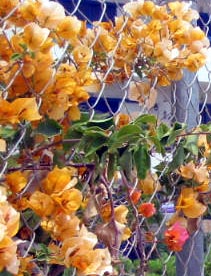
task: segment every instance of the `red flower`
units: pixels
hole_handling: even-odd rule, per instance
[[[151,217],[152,216],[156,213],[156,210],[153,203],[144,203],[140,205],[138,209],[139,213],[143,216],[147,218]]]
[[[141,198],[141,191],[139,190],[130,188],[129,190],[129,194],[130,200],[131,200],[133,204],[137,204],[138,203],[140,198]]]
[[[178,222],[176,222],[168,229],[166,231],[164,235],[165,239],[165,243],[166,243],[170,250],[175,251],[181,251],[186,241],[189,237],[189,235],[186,229]]]

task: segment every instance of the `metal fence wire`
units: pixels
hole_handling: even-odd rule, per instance
[[[190,66],[182,69],[176,67],[167,69],[163,66],[158,70],[156,63],[143,54],[143,48],[137,46],[137,40],[132,38],[140,33],[145,34],[141,26],[150,19],[144,14],[134,24],[127,13],[136,13],[132,6],[138,5],[145,1],[130,1],[118,0],[110,1],[84,0],[54,1],[63,5],[67,16],[74,18],[69,29],[63,30],[63,37],[59,38],[56,33],[52,33],[53,40],[49,40],[33,65],[29,62],[33,59],[38,47],[42,47],[42,41],[28,41],[32,48],[31,53],[26,49],[23,42],[33,32],[39,32],[39,27],[35,26],[28,30],[22,28],[28,22],[39,22],[39,17],[33,9],[35,4],[39,6],[45,0],[0,0],[0,67],[1,95],[2,99],[10,101],[18,97],[23,98],[34,97],[41,111],[47,110],[47,115],[58,121],[62,121],[59,112],[65,113],[66,98],[57,94],[56,89],[51,93],[52,80],[56,77],[58,81],[54,85],[59,87],[62,77],[74,75],[74,84],[61,88],[65,90],[72,89],[72,85],[78,84],[78,89],[70,102],[71,108],[79,109],[89,115],[90,120],[101,114],[106,114],[106,120],[112,116],[116,121],[120,114],[124,114],[126,119],[132,121],[141,114],[155,114],[160,122],[164,122],[170,126],[177,122],[186,123],[189,129],[196,128],[211,121],[211,52],[207,51],[207,64],[195,72],[191,72],[191,65],[196,69],[200,62],[196,56]],[[131,227],[131,237],[121,244],[119,251],[121,258],[121,264],[114,274],[103,275],[144,275],[153,276],[157,275],[182,276],[207,276],[211,275],[211,223],[209,209],[203,219],[192,219],[192,225],[195,229],[181,252],[169,251],[160,241],[163,235],[167,223],[175,210],[173,201],[177,195],[176,189],[172,189],[171,193],[165,200],[155,192],[151,194],[150,201],[164,201],[160,206],[158,221],[153,223],[142,217],[138,222],[138,227]],[[20,123],[14,128],[7,125],[7,134],[3,133],[5,126],[3,119],[0,119],[1,124],[0,133],[1,139],[8,139],[12,133],[18,129],[17,135],[6,151],[0,154],[0,168],[1,184],[5,186],[5,176],[17,170],[18,166],[17,161],[12,157],[17,155],[21,147],[29,148],[24,157],[23,166],[32,173],[24,189],[14,193],[10,200],[21,212],[21,228],[18,239],[22,241],[18,246],[19,254],[26,257],[32,254],[36,261],[38,256],[31,253],[33,249],[38,252],[37,245],[40,233],[40,222],[39,217],[30,217],[31,213],[21,210],[21,206],[17,207],[17,200],[25,196],[38,185],[47,161],[51,159],[51,154],[48,149],[39,156],[40,148],[30,148],[30,137],[28,137],[28,123]],[[200,27],[208,37],[194,47],[207,48],[209,43],[211,22],[211,0],[203,1],[185,1],[190,6],[199,12],[199,18],[193,17],[192,25]],[[115,207],[121,203],[127,205],[127,200],[121,196],[121,191],[117,189],[116,183],[124,180],[124,176],[118,175],[110,181],[106,193],[110,193]],[[50,265],[42,263],[42,268],[36,266],[37,271],[19,275],[76,275],[76,270],[66,270],[67,274],[63,274],[62,268],[51,270]],[[55,29],[58,24],[57,19],[48,22],[48,17],[43,19],[40,15],[40,26],[45,26],[41,39],[45,40],[49,33],[48,29]],[[163,160],[160,155],[153,156],[152,167],[165,161],[167,168],[171,162],[171,155],[177,150],[169,147],[169,159]],[[156,25],[151,26],[151,30],[158,28],[158,21],[162,19],[162,9],[169,1],[158,1],[152,1],[159,6]],[[71,51],[77,43],[77,28],[81,29],[80,40],[80,53]],[[163,51],[169,41],[165,40],[159,49],[157,55],[161,63],[165,64],[161,57]],[[74,70],[68,74],[65,68],[61,69],[60,65],[65,63],[75,66]],[[146,51],[153,51],[153,45],[149,39],[144,46]],[[97,218],[89,220],[88,228],[93,229],[97,223]],[[58,45],[52,47],[53,59],[48,53],[54,38]],[[166,55],[166,59],[179,53],[169,51]],[[146,241],[143,242],[138,229],[142,229]],[[172,186],[176,185],[177,179],[168,178]],[[65,39],[66,32],[72,32],[72,38]],[[46,140],[50,143],[59,143],[50,137]],[[44,243],[50,236],[44,236],[39,243]],[[90,66],[92,72],[84,70],[84,66]],[[135,189],[139,184],[136,178],[133,183]],[[75,151],[71,151],[70,161],[74,158]],[[144,268],[138,269],[141,258]],[[128,12],[123,8],[124,4],[128,5]],[[26,10],[26,5],[31,5],[31,10]],[[33,155],[33,164],[26,160],[31,160]],[[93,74],[93,83],[89,74]],[[23,15],[28,19],[23,22]],[[34,156],[37,151],[36,162]],[[27,66],[27,57],[29,61]]]

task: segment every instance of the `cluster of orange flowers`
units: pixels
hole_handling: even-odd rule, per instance
[[[1,271],[5,268],[11,273],[16,274],[18,273],[19,267],[19,263],[20,263],[17,257],[16,250],[17,252],[17,242],[14,241],[13,238],[17,233],[19,229],[20,214],[17,212],[7,200],[7,194],[6,190],[2,187],[0,187],[0,271]]]
[[[112,272],[111,257],[108,248],[96,248],[98,241],[97,235],[89,231],[79,218],[76,213],[83,205],[83,201],[82,192],[75,187],[78,181],[77,170],[71,167],[65,167],[61,169],[56,167],[40,181],[40,189],[36,189],[30,193],[31,195],[24,196],[19,200],[13,202],[17,209],[25,210],[29,208],[35,212],[41,219],[41,227],[50,234],[52,241],[49,247],[51,254],[49,262],[52,264],[59,264],[68,267],[75,267],[80,275],[89,275],[90,273],[100,275],[104,275],[105,272]],[[6,185],[13,194],[22,191],[27,184],[30,173],[26,174],[19,171],[6,175]],[[19,214],[11,207],[14,210],[13,223],[11,225],[10,219],[5,227],[11,227],[7,231],[11,237],[15,235],[18,230]],[[60,242],[60,246],[56,245],[56,242]],[[14,221],[14,216],[18,219]],[[11,202],[13,197],[10,197]]]
[[[72,16],[66,16],[64,9],[61,5],[53,1],[27,0],[20,4],[18,0],[2,0],[0,7],[0,15],[3,19],[1,25],[2,29],[0,51],[0,80],[6,88],[2,90],[4,98],[8,93],[8,99],[32,96],[42,100],[41,113],[56,119],[62,119],[66,113],[71,119],[79,116],[78,104],[90,98],[87,92],[99,91],[99,80],[103,82],[113,82],[118,79],[125,80],[135,73],[141,72],[142,76],[148,78],[149,82],[131,88],[133,92],[131,97],[143,103],[149,95],[150,87],[150,82],[156,78],[159,85],[169,85],[172,80],[179,80],[182,76],[182,69],[185,68],[191,71],[196,71],[205,64],[209,42],[204,32],[198,27],[193,27],[191,22],[199,17],[197,12],[191,9],[187,3],[175,1],[163,6],[157,6],[151,1],[139,1],[126,4],[123,8],[127,16],[116,17],[114,22],[94,22],[92,29],[87,28],[85,23]],[[57,59],[53,53],[57,46],[68,53]],[[10,12],[11,16],[6,17]]]
[[[198,200],[199,191],[200,192],[207,192],[210,190],[209,183],[210,182],[209,175],[208,167],[204,164],[195,165],[193,161],[190,162],[181,166],[179,170],[179,173],[186,181],[191,180],[195,185],[191,187],[184,187],[181,191],[181,193],[178,199],[177,205],[177,209],[178,211],[182,211],[185,216],[191,218],[196,218],[201,216],[206,211],[207,207]]]
[[[131,83],[129,97],[144,104],[147,97],[151,106],[156,100],[156,90],[150,86],[156,78],[158,85],[169,85],[172,80],[179,80],[182,76],[182,70],[187,69],[193,72],[205,64],[209,43],[204,33],[197,27],[193,27],[191,22],[199,17],[197,12],[190,9],[188,3],[173,2],[161,7],[150,1],[141,0],[129,3],[124,6],[125,15],[115,18],[115,22],[93,22],[93,29],[87,28],[86,23],[79,20],[74,16],[67,16],[63,7],[57,2],[45,0],[0,0],[0,88],[0,126],[8,125],[17,130],[17,125],[25,121],[36,123],[46,116],[61,122],[80,119],[79,104],[88,100],[90,92],[100,91],[100,84],[129,79],[133,75],[148,79],[142,83]],[[129,210],[124,204],[114,206],[108,192],[104,203],[104,197],[93,195],[85,201],[81,190],[76,187],[79,178],[78,171],[72,167],[54,168],[51,172],[38,173],[35,180],[30,180],[30,173],[18,171],[5,175],[5,184],[11,193],[9,198],[14,207],[8,202],[4,189],[0,189],[0,271],[5,268],[14,275],[18,273],[19,261],[16,254],[18,244],[11,239],[17,234],[19,226],[19,214],[16,209],[22,211],[30,209],[40,217],[42,228],[49,233],[53,241],[49,246],[51,254],[50,263],[76,268],[79,275],[103,275],[107,272],[112,274],[111,258],[113,249],[118,250],[122,241],[131,237],[131,231],[127,226],[127,217]],[[208,176],[204,165],[196,166],[193,162],[180,167],[179,172],[182,177],[199,183],[195,187],[183,188],[177,203],[178,216],[184,215],[189,218],[200,217],[206,210],[206,206],[198,200],[198,192],[208,190]],[[144,180],[140,180],[136,190],[132,190],[129,197],[134,205],[138,204],[138,215],[148,219],[157,212],[153,203],[145,202],[139,204],[142,192],[147,198],[162,189],[157,174],[149,172]],[[166,233],[166,241],[170,248],[176,250],[181,249],[187,237],[185,230],[174,223]],[[93,234],[89,231],[83,219],[91,219],[98,215],[102,221]],[[0,138],[0,151],[6,151],[5,141]],[[121,117],[118,128],[122,127],[128,119]],[[107,248],[98,248],[98,239],[103,241]],[[171,245],[176,241],[176,247]],[[211,148],[207,147],[207,153]]]
[[[0,50],[0,80],[2,84],[2,97],[6,98],[11,101],[19,97],[27,98],[30,97],[36,98],[41,106],[40,112],[56,120],[64,118],[66,112],[70,119],[76,119],[80,116],[78,106],[82,102],[86,101],[89,97],[88,93],[97,90],[97,81],[90,68],[89,63],[92,57],[92,50],[80,43],[79,37],[86,31],[84,23],[80,21],[75,17],[65,15],[64,8],[58,3],[51,1],[23,1],[23,4],[18,1],[10,0],[8,1],[2,1],[0,5],[0,15],[2,19],[1,27],[3,31],[0,36],[1,41]],[[67,57],[65,52],[63,57],[61,51],[67,50],[69,46],[71,53]],[[71,45],[71,39],[77,39],[77,44],[72,47]],[[6,17],[11,11],[11,16]],[[58,51],[58,57],[54,54]],[[73,60],[68,62],[69,57]],[[1,102],[0,107],[5,103]]]

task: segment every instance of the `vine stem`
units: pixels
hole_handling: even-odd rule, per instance
[[[114,203],[111,190],[110,189],[110,183],[107,178],[106,173],[107,169],[105,169],[103,174],[101,175],[101,179],[102,183],[104,186],[107,192],[110,203],[111,209],[111,218],[110,222],[114,229],[115,235],[114,240],[114,244],[112,244],[111,251],[112,249],[111,255],[116,259],[118,259],[119,255],[118,242],[118,236],[120,235],[120,231],[118,229],[115,218],[114,205]]]
[[[137,241],[138,251],[140,255],[140,265],[139,276],[145,276],[146,266],[146,262],[145,245],[145,241],[143,237],[143,234],[141,230],[138,211],[136,207],[132,201],[130,197],[130,188],[131,188],[123,171],[121,171],[122,182],[126,188],[128,196],[128,199],[132,208],[136,222],[136,229]]]

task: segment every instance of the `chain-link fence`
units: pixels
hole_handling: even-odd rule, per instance
[[[165,122],[169,127],[176,122],[186,123],[189,130],[209,122],[211,117],[211,81],[210,77],[211,63],[211,53],[206,51],[207,64],[197,72],[199,62],[196,56],[191,64],[181,69],[178,64],[173,68],[164,69],[167,63],[174,62],[174,57],[179,53],[170,51],[164,54],[167,40],[160,47],[156,56],[162,65],[158,71],[157,63],[142,52],[150,53],[154,51],[152,41],[145,37],[146,44],[138,48],[136,42],[138,34],[145,35],[141,20],[149,20],[146,14],[142,14],[142,19],[131,23],[128,13],[135,13],[131,5],[126,12],[122,5],[130,1],[101,1],[87,0],[55,1],[64,5],[66,12],[73,20],[70,26],[60,26],[61,39],[56,32],[51,35],[52,40],[45,42],[49,34],[47,29],[42,33],[41,41],[30,39],[30,32],[39,32],[36,25],[23,33],[23,25],[38,18],[46,28],[55,29],[58,24],[58,19],[47,24],[48,18],[40,18],[33,9],[35,4],[39,6],[42,1],[32,1],[30,10],[25,9],[29,1],[3,1],[0,5],[0,38],[0,63],[1,95],[4,100],[12,101],[17,97],[23,98],[34,97],[40,109],[56,121],[62,122],[66,113],[72,107],[78,113],[78,108],[89,116],[89,121],[104,116],[105,124],[112,116],[116,121],[121,120],[118,114],[124,114],[127,121],[133,121],[141,114],[155,114],[160,122]],[[168,147],[169,153],[164,161],[161,154],[152,155],[152,170],[151,181],[157,188],[152,188],[153,192],[148,194],[150,202],[159,202],[159,216],[152,222],[142,217],[135,217],[138,221],[130,220],[130,237],[120,244],[121,264],[114,275],[167,275],[171,276],[178,275],[208,276],[211,272],[211,223],[209,211],[202,219],[193,218],[189,219],[191,237],[180,252],[169,251],[161,241],[166,228],[166,224],[175,212],[175,198],[179,196],[176,187],[178,179],[170,175],[167,180],[172,188],[168,195],[157,193],[158,183],[162,180],[163,172],[155,173],[160,163],[165,163],[163,171],[171,164],[171,156],[176,152],[177,148]],[[32,191],[43,176],[41,171],[52,170],[50,149],[61,143],[50,136],[46,141],[49,146],[31,147],[30,132],[27,121],[20,123],[13,128],[7,125],[6,129],[2,118],[1,139],[8,140],[8,148],[1,156],[1,183],[5,183],[5,175],[19,170],[32,172],[25,187],[11,196],[11,203],[20,210],[25,202],[18,201]],[[19,244],[19,254],[26,258],[38,242],[43,243],[50,238],[42,235],[39,242],[40,220],[25,209],[21,214],[21,228],[18,238],[23,241]],[[126,187],[130,184],[124,174],[119,174],[108,181],[102,177],[98,192],[100,197],[104,192],[115,207],[121,204],[128,206],[124,190],[119,183]],[[193,25],[197,25],[206,32],[206,36],[210,39],[211,1],[186,1],[201,13],[199,19],[194,18]],[[50,270],[49,266],[42,263],[42,269],[38,266],[33,267],[34,271],[29,275],[63,275],[63,266]],[[66,75],[75,81],[63,87],[60,82],[70,68],[60,68],[62,63],[74,65],[75,69]],[[68,100],[58,91],[72,89],[74,85],[79,87],[74,95],[68,92]],[[208,40],[193,44],[198,50],[207,50]],[[143,194],[144,186],[135,175],[132,183],[134,189],[141,187]],[[21,170],[16,156],[21,147],[23,152]],[[57,41],[57,46],[52,48],[53,58],[47,54],[53,40]],[[74,48],[77,43],[80,28],[80,53],[74,52]],[[95,217],[87,223],[89,229],[98,224]],[[67,160],[71,161],[77,152],[73,146]],[[45,47],[39,57],[34,57],[38,48]],[[153,1],[162,7],[169,1]],[[55,89],[51,93],[52,81],[56,75]],[[162,20],[162,8],[158,11],[157,20]],[[64,163],[58,152],[53,157]],[[31,53],[25,46],[26,39],[31,46]],[[67,32],[71,33],[72,38],[65,39]],[[133,211],[135,215],[138,209],[132,204]],[[82,177],[88,182],[87,177],[86,170]],[[93,71],[84,70],[84,64]],[[70,269],[67,275],[76,275]],[[21,111],[19,102],[20,114],[24,113],[27,106]],[[108,227],[105,232],[115,231]],[[190,71],[192,65],[197,73]],[[160,25],[160,32],[166,33]],[[46,6],[46,11],[54,11]],[[87,90],[91,95],[89,100]],[[181,38],[182,42],[188,38]],[[101,204],[106,204],[98,199]],[[151,27],[156,29],[158,25]]]

